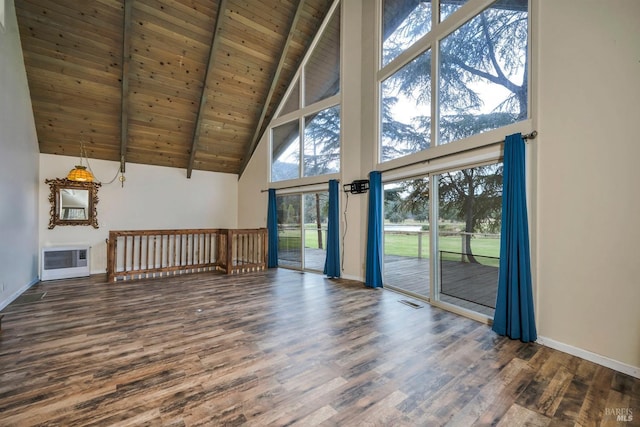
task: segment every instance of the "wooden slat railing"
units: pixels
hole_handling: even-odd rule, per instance
[[[107,243],[107,272],[109,281],[162,276],[215,270],[233,274],[266,269],[267,251],[267,229],[245,229],[241,230],[223,229],[185,229],[183,230],[156,230],[110,231]]]
[[[227,273],[232,274],[263,270],[266,268],[267,258],[267,249],[268,245],[267,228],[261,229],[231,229],[227,230],[227,254],[226,259],[231,261],[227,267]]]

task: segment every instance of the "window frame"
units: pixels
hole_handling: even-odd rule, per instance
[[[287,184],[293,182],[303,185],[339,178],[342,168],[342,123],[343,111],[341,103],[342,91],[342,75],[343,17],[341,0],[334,0],[333,3],[301,62],[299,68],[293,76],[291,82],[275,112],[268,129],[268,144],[269,148],[267,159],[268,179],[269,183]],[[340,154],[338,172],[329,174],[309,176],[304,177],[304,144],[305,118],[336,106],[340,107],[340,128],[339,147]],[[334,95],[328,97],[309,105],[305,105],[305,68],[326,29],[338,10],[340,14],[340,67],[339,71],[340,79],[338,92]],[[272,176],[273,156],[273,129],[281,125],[297,120],[299,124],[299,163],[298,178],[274,181]],[[281,111],[284,107],[295,87],[298,86],[298,109],[280,116]]]
[[[432,305],[446,310],[487,324],[493,318],[482,313],[467,309],[440,299],[441,285],[440,281],[439,234],[437,223],[439,216],[439,176],[445,173],[500,163],[504,161],[503,153],[500,147],[492,144],[484,149],[477,151],[473,157],[461,158],[457,156],[446,163],[432,164],[427,163],[421,167],[407,172],[400,171],[396,172],[383,173],[382,180],[382,185],[418,178],[428,178],[430,195],[428,208],[430,221],[436,218],[436,227],[430,226],[431,231],[428,242],[430,255],[429,267],[429,296],[425,296],[411,292],[408,293],[418,299],[423,299]],[[385,284],[385,287],[402,292],[407,292],[392,285]],[[383,254],[385,252],[383,239]],[[384,261],[382,265],[384,276]]]
[[[459,154],[481,148],[504,139],[505,135],[518,132],[525,133],[529,132],[533,125],[532,110],[533,99],[532,83],[534,79],[531,73],[533,68],[532,61],[532,1],[528,0],[528,27],[527,72],[529,76],[527,83],[527,118],[521,121],[440,145],[439,136],[439,90],[440,74],[439,70],[440,58],[440,42],[493,4],[497,0],[470,0],[440,22],[440,0],[432,0],[432,29],[384,66],[382,60],[383,39],[382,41],[383,9],[382,1],[377,2],[376,49],[375,98],[376,102],[375,121],[375,144],[373,152],[375,168],[381,171],[398,168],[418,162],[427,162],[433,158]],[[431,50],[431,138],[429,148],[387,161],[382,161],[382,83],[427,50]]]
[[[301,236],[301,243],[300,254],[301,256],[300,267],[282,264],[278,267],[282,268],[305,272],[306,271],[317,273],[322,273],[321,269],[315,269],[307,266],[306,257],[306,245],[305,224],[304,219],[306,212],[304,205],[306,195],[321,193],[326,193],[328,198],[329,188],[327,181],[323,183],[312,185],[305,189],[295,188],[287,188],[278,191],[276,197],[292,196],[296,196],[300,198],[300,212],[301,220],[300,224]],[[325,234],[324,244],[326,245],[326,238],[329,234]]]

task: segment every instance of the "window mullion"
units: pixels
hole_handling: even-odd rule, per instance
[[[305,122],[304,117],[305,116],[301,115],[298,120],[299,120],[299,165],[300,163],[299,170],[299,174],[298,178],[301,178],[305,176],[304,173],[304,130]]]
[[[431,98],[430,112],[431,116],[430,131],[431,132],[430,145],[432,147],[439,145],[438,129],[439,117],[439,111],[438,107],[439,99],[439,72],[440,42],[436,41],[431,47],[431,61],[430,66],[431,78],[430,82]],[[439,7],[439,0],[438,0],[438,9]]]
[[[299,97],[299,107],[298,111],[302,109],[306,106],[305,102],[306,82],[306,70],[304,66],[302,66],[300,71],[299,92],[300,90]]]
[[[305,226],[305,214],[306,216],[305,208],[305,204],[304,193],[300,193],[299,198],[300,196],[300,221],[301,243],[300,247],[301,265],[301,269],[304,270],[306,269],[305,252],[306,243],[305,241],[306,237]]]
[[[439,214],[439,179],[437,175],[431,173],[427,175],[429,180],[429,190],[430,194],[429,201],[429,242],[430,258],[429,262],[430,274],[430,296],[431,301],[435,301],[439,300],[440,288],[440,282],[439,273],[440,269],[439,262],[440,259],[439,252],[438,236],[439,232],[438,222]]]

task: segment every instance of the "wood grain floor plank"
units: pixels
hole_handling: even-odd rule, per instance
[[[519,359],[513,359],[505,368],[499,371],[496,376],[486,383],[475,396],[466,403],[454,416],[451,420],[451,425],[457,426],[474,425],[493,425],[502,418],[522,390],[532,379],[533,371],[525,362]]]
[[[497,425],[499,427],[545,427],[551,425],[551,419],[535,412],[515,404],[507,412]]]
[[[11,304],[5,308],[0,343],[0,426],[148,425],[177,426],[244,425],[397,426],[436,425],[611,425],[612,419],[606,412],[621,406],[636,408],[640,401],[640,381],[575,357],[535,344],[526,344],[495,335],[488,326],[426,305],[417,310],[399,302],[404,297],[391,291],[366,289],[361,283],[274,268],[264,272],[235,276],[206,273],[107,284],[105,276],[43,282],[26,291],[26,295],[47,292],[44,298],[25,304]]]
[[[581,407],[576,420],[576,423],[582,426],[597,426],[601,423],[603,416],[614,373],[614,372],[608,369],[598,366],[595,370],[594,375],[588,383],[589,387],[583,398]]]

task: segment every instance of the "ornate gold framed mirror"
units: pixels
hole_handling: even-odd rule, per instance
[[[102,184],[94,182],[78,182],[65,179],[55,179],[48,179],[44,182],[49,185],[50,189],[49,200],[51,204],[50,214],[49,229],[53,229],[57,225],[89,225],[95,228],[99,228],[97,217],[98,189]]]

